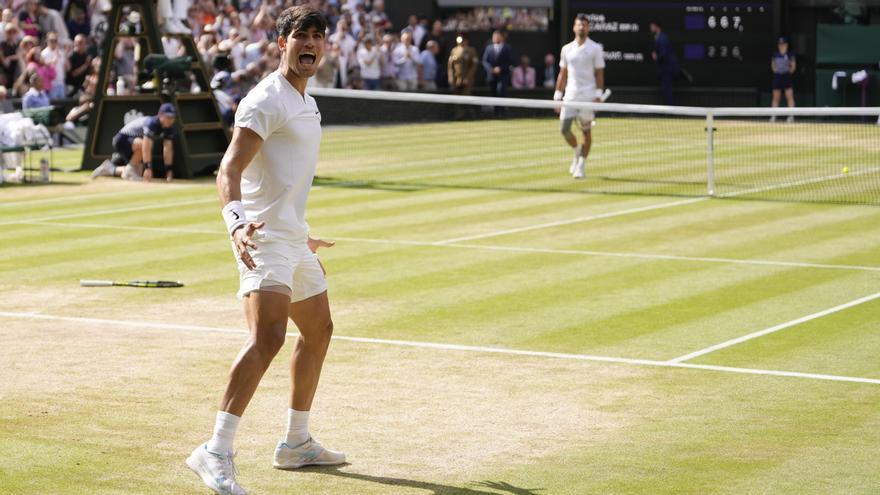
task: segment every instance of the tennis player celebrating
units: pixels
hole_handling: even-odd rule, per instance
[[[590,26],[588,17],[584,14],[577,14],[573,28],[575,39],[561,48],[559,73],[553,100],[571,101],[596,102],[601,101],[604,85],[604,62],[602,46],[588,38]],[[585,177],[585,161],[591,148],[591,128],[595,115],[593,111],[562,107],[560,114],[560,129],[563,136],[575,153],[569,172],[577,180]],[[576,136],[570,131],[574,120],[578,120],[583,134],[582,144],[578,145]]]
[[[289,317],[300,331],[291,360],[292,383],[287,435],[276,447],[273,466],[280,469],[292,469],[307,465],[344,463],[344,454],[328,450],[308,434],[308,418],[333,329],[323,269],[314,251],[332,243],[310,238],[304,210],[315,171],[321,136],[321,117],[314,99],[305,93],[308,78],[314,75],[323,54],[326,22],[322,12],[304,5],[286,9],[277,20],[278,44],[282,52],[280,67],[249,92],[237,109],[232,140],[221,162],[217,182],[223,213],[238,262],[240,277],[239,297],[243,299],[250,336],[232,366],[211,439],[194,450],[186,463],[218,494],[245,494],[235,477],[233,439],[237,425],[265,372],[284,342]]]

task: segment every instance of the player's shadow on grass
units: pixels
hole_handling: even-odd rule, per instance
[[[314,472],[367,482],[425,490],[434,495],[499,495],[499,493],[508,493],[512,495],[538,495],[542,488],[521,488],[502,481],[486,481],[471,483],[476,488],[470,488],[466,486],[456,486],[402,478],[376,476],[340,470],[338,466],[312,466],[299,469],[296,471]],[[491,489],[492,491],[483,490],[476,487]]]

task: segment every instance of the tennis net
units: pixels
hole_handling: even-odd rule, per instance
[[[544,100],[506,99],[444,95],[312,89],[324,116],[325,131],[316,183],[383,188],[417,188],[436,187],[588,193],[687,196],[880,205],[880,108],[724,108],[678,107],[608,103],[563,103]],[[573,180],[569,171],[574,154],[561,135],[559,117],[553,110],[560,106],[592,112],[592,148],[586,163],[586,179]],[[582,140],[577,121],[571,131]]]

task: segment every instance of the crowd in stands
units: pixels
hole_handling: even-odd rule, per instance
[[[280,56],[273,23],[282,10],[294,4],[309,4],[322,10],[329,20],[325,55],[311,84],[315,86],[372,90],[427,91],[450,89],[450,55],[455,45],[449,32],[496,28],[504,30],[546,30],[546,9],[507,9],[477,8],[433,21],[412,15],[405,26],[394,26],[386,13],[383,0],[171,0],[185,3],[186,19],[159,19],[163,24],[163,44],[167,56],[185,55],[184,47],[172,33],[192,35],[204,63],[213,69],[212,87],[227,115],[234,111],[236,101],[279,64]],[[0,0],[0,85],[6,89],[4,97],[21,99],[23,108],[40,107],[62,98],[76,98],[79,103],[68,117],[71,122],[88,114],[100,64],[99,49],[112,3],[108,0]],[[135,38],[116,44],[108,85],[108,93],[124,94],[136,92],[136,70],[141,64]],[[535,87],[535,69],[525,65],[512,70],[512,84],[518,88]],[[123,19],[132,33],[141,33],[139,12],[133,11]]]

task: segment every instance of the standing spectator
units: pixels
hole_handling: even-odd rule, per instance
[[[372,10],[369,16],[374,28],[384,31],[390,30],[393,26],[384,10],[384,0],[374,0],[373,3]]]
[[[328,38],[339,48],[339,76],[341,87],[349,87],[349,74],[352,68],[357,66],[356,58],[357,42],[354,37],[350,34],[350,26],[347,20],[343,18],[338,21],[336,32]]]
[[[418,17],[415,15],[410,15],[408,18],[408,22],[406,26],[400,32],[401,38],[403,34],[408,33],[414,37],[416,35],[419,24],[418,21]]]
[[[487,75],[487,82],[494,97],[506,97],[506,89],[509,84],[510,78],[510,67],[513,62],[510,46],[505,43],[504,35],[501,30],[495,30],[492,35],[492,43],[486,47],[482,59],[482,63]]]
[[[0,14],[0,42],[3,42],[7,40],[6,34],[6,30],[8,26],[17,26],[14,13],[11,8],[4,8]]]
[[[466,34],[462,33],[456,37],[457,46],[452,49],[448,62],[448,81],[455,94],[464,95],[470,95],[474,84],[474,78],[479,60],[475,49],[469,45],[469,41]]]
[[[444,88],[448,87],[447,76],[447,66],[446,61],[449,55],[449,47],[443,32],[443,24],[440,20],[436,20],[433,24],[430,32],[425,35],[419,47],[422,51],[426,49],[428,42],[433,41],[437,43],[438,47],[438,52],[435,58],[438,64],[437,73],[435,80],[437,86]]]
[[[25,110],[50,106],[50,100],[49,96],[44,89],[44,81],[40,74],[35,72],[29,72],[30,75],[28,81],[30,87],[24,95],[22,102],[22,109]]]
[[[11,88],[16,78],[19,65],[18,42],[18,36],[19,32],[15,24],[7,23],[4,29],[6,39],[0,43],[0,83],[6,87]]]
[[[408,32],[404,32],[401,36],[401,42],[395,49],[393,55],[393,60],[398,69],[397,78],[397,85],[399,90],[411,92],[418,88],[418,82],[420,78],[420,68],[419,61],[420,55],[417,48],[413,44],[412,35]]]
[[[437,87],[436,81],[438,65],[436,57],[439,52],[439,44],[432,40],[427,43],[426,49],[420,53],[421,77],[420,86],[424,89],[431,91],[436,91]]]
[[[366,37],[362,45],[358,50],[357,55],[358,63],[361,68],[361,77],[363,81],[365,90],[379,90],[381,73],[380,54],[379,49],[375,46],[371,37]]]
[[[419,16],[417,19],[417,23],[413,30],[413,42],[416,47],[421,47],[424,39],[428,32],[428,22],[427,18],[423,16]]]
[[[542,84],[545,89],[555,89],[557,76],[555,58],[553,54],[549,53],[544,58],[544,63],[545,65],[542,74],[544,79]]]
[[[324,55],[318,65],[315,75],[311,80],[313,85],[317,87],[328,88],[335,88],[340,66],[340,48],[331,41],[328,41],[325,50]]]
[[[526,55],[521,55],[520,64],[512,71],[512,86],[517,89],[534,89],[536,86],[536,76],[535,69],[530,66],[530,58]]]
[[[72,88],[69,96],[74,95],[83,89],[83,85],[90,69],[93,57],[87,53],[87,37],[81,34],[77,34],[74,39],[73,44],[73,50],[68,59],[68,70],[66,76],[67,82]]]
[[[662,91],[665,105],[674,105],[672,83],[679,70],[678,60],[675,56],[672,44],[668,36],[662,30],[662,26],[657,22],[650,22],[650,30],[654,36],[654,48],[652,52],[652,59],[657,63],[657,71]]]
[[[771,69],[773,73],[772,96],[771,106],[775,108],[779,106],[782,92],[784,92],[787,102],[787,106],[791,108],[795,107],[795,103],[793,95],[793,86],[792,75],[796,69],[796,63],[794,55],[788,53],[788,41],[783,37],[779,37],[777,45],[777,50],[773,55],[771,59]],[[787,122],[794,122],[794,117],[790,114],[787,118]],[[777,119],[775,115],[771,117],[771,123]]]
[[[89,36],[91,32],[91,25],[87,16],[86,10],[71,2],[68,9],[69,14],[66,23],[69,35],[74,38],[78,35],[83,34],[81,35]]]
[[[38,18],[39,18],[37,0],[26,0],[24,4],[24,9],[19,14],[19,26],[25,36],[32,36],[39,39],[41,35],[40,31]]]
[[[50,32],[55,32],[62,46],[66,46],[70,42],[70,38],[66,24],[62,16],[58,10],[48,8],[44,3],[40,3],[37,8],[38,20],[41,32],[47,34]]]
[[[396,81],[397,75],[397,67],[394,63],[393,59],[395,47],[395,39],[393,35],[386,33],[383,37],[383,43],[380,49],[380,56],[381,68],[380,83],[383,90],[394,90],[398,87]]]
[[[55,78],[49,88],[49,94],[52,99],[58,99],[66,97],[66,85],[65,78],[67,70],[67,59],[64,50],[60,48],[58,35],[53,31],[49,31],[46,36],[47,46],[41,51],[41,57],[45,64],[52,66],[55,71]]]

